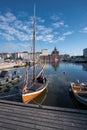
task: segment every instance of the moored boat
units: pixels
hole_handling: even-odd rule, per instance
[[[14,83],[21,80],[22,78],[22,76],[19,71],[14,71],[12,75],[12,83]]]
[[[77,100],[78,101],[83,104],[87,106],[87,84],[83,83],[77,83],[77,84],[73,82],[69,83],[71,84],[71,91],[72,91],[74,95]]]
[[[0,86],[3,85],[7,84],[7,83],[11,82],[12,78],[11,72],[10,74],[9,71],[3,70],[5,71],[1,71],[0,76]]]
[[[26,73],[24,86],[22,92],[22,100],[24,103],[28,103],[34,99],[39,95],[44,92],[47,88],[48,84],[48,82],[46,78],[47,77],[44,77],[43,73],[43,69],[41,70],[39,74],[35,77],[35,79],[31,81],[30,85],[28,85],[28,68],[26,72]]]
[[[36,23],[35,10],[35,3],[34,5],[34,23],[33,38],[33,73],[32,78],[33,76],[31,83],[32,84],[29,84],[28,79],[28,67],[26,70],[25,80],[22,92],[22,100],[24,103],[28,103],[33,100],[42,93],[44,92],[42,91],[45,91],[46,87],[47,89],[48,83],[47,79],[43,74],[43,67],[37,76],[36,77],[35,66],[35,62],[36,64],[35,60],[36,62],[35,55],[35,51],[36,37],[36,25],[35,27]]]
[[[42,84],[37,83],[35,84],[31,87],[36,87],[34,88],[35,89],[31,88],[25,93],[22,93],[22,100],[24,103],[28,103],[37,97],[39,96],[37,95],[39,95],[46,90],[48,84],[46,83],[42,85]]]
[[[0,77],[0,86],[2,86],[6,85],[10,83],[14,83],[21,80],[22,79],[22,75],[17,71],[15,71],[12,73],[6,70],[2,71],[1,70]]]

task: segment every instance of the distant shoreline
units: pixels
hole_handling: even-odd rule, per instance
[[[0,70],[13,68],[17,67],[21,67],[25,66],[25,63],[14,63],[16,62],[13,63],[9,62],[11,63],[2,62],[4,63],[0,63]]]

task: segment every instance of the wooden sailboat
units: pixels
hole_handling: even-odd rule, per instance
[[[28,103],[33,100],[39,95],[45,91],[45,89],[46,89],[48,85],[48,81],[47,80],[45,76],[44,78],[43,71],[43,67],[41,70],[37,76],[36,77],[35,70],[35,50],[36,36],[36,24],[35,9],[35,2],[34,5],[34,23],[33,38],[33,77],[30,87],[28,84],[28,67],[26,70],[25,80],[24,85],[22,92],[22,100],[24,103]]]

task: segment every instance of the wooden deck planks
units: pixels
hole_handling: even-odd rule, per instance
[[[39,129],[44,130],[42,129],[49,130],[54,130],[58,129],[69,130],[67,129],[74,130],[83,130],[87,129],[86,122],[87,124],[87,112],[85,109],[84,111],[82,110],[69,109],[63,108],[52,107],[42,106],[42,108],[38,107],[38,105],[32,105],[20,103],[7,101],[1,100],[0,101],[0,130],[5,129],[7,129],[6,128],[10,130],[11,129],[20,130],[35,129]]]

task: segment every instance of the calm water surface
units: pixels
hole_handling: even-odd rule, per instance
[[[45,67],[44,72],[47,77],[49,81],[49,83],[47,91],[45,92],[33,101],[30,103],[37,104],[41,104],[49,106],[63,107],[68,108],[74,108],[83,109],[87,109],[87,107],[84,106],[78,102],[76,100],[73,95],[69,93],[70,83],[70,81],[72,81],[76,82],[78,80],[81,82],[87,82],[87,64],[77,64],[67,63],[59,62],[61,63],[51,64],[45,64]],[[21,82],[10,87],[10,85],[1,90],[0,91],[0,98],[4,100],[9,100],[13,101],[22,102],[21,97],[21,93],[20,95],[23,86],[24,80],[24,79]],[[24,78],[25,72],[25,68],[18,68],[20,71],[23,77]],[[31,77],[32,71],[32,69],[30,69],[29,74],[30,78]],[[37,71],[41,68],[37,67],[36,70]],[[9,71],[15,71],[13,70],[15,69],[11,70]]]

